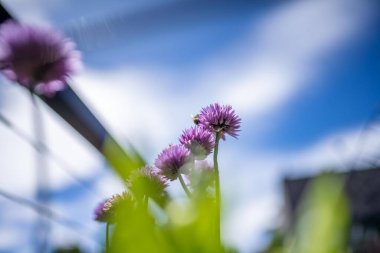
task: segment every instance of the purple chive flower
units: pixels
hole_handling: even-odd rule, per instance
[[[220,132],[222,139],[225,139],[225,133],[235,138],[238,136],[237,132],[239,131],[241,120],[236,114],[230,105],[221,105],[217,103],[214,103],[202,109],[199,115],[199,124],[209,129],[214,132]]]
[[[187,165],[191,160],[191,155],[189,150],[185,146],[181,145],[170,145],[162,151],[158,156],[155,161],[155,165],[159,170],[159,174],[163,175],[166,178],[172,181],[176,179],[181,171],[183,173],[188,173]]]
[[[189,149],[196,160],[202,160],[206,158],[212,151],[214,147],[214,139],[213,134],[209,130],[202,126],[195,126],[185,130],[179,139],[179,142]]]
[[[95,220],[102,222],[105,222],[107,219],[107,212],[104,211],[105,207],[105,203],[108,201],[106,200],[104,201],[103,201],[96,206],[98,207],[96,207],[94,212],[95,216]]]
[[[19,23],[12,21],[8,21],[0,26],[0,70],[9,80],[17,82],[26,87],[34,90],[38,93],[43,95],[50,96],[54,95],[56,91],[62,90],[69,75],[75,72],[81,66],[80,55],[78,51],[74,50],[75,45],[72,41],[64,37],[59,33],[53,30]]]
[[[116,194],[112,196],[106,200],[98,204],[98,205],[95,209],[94,214],[95,212],[95,220],[100,221],[98,222],[114,223],[116,222],[117,210],[120,206],[123,201],[132,200],[130,194],[126,192],[125,192],[121,194]]]
[[[167,196],[166,195],[165,189],[168,185],[167,179],[160,175],[158,169],[154,167],[149,166],[145,166],[145,167],[133,172],[127,182],[129,188],[137,197],[141,198],[145,195],[149,196],[157,201],[160,201]]]

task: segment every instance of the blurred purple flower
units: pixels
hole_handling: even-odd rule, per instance
[[[14,21],[8,21],[0,26],[0,70],[9,80],[17,82],[26,87],[34,90],[38,93],[48,96],[53,96],[55,92],[65,88],[67,78],[73,73],[81,67],[80,53],[74,49],[75,45],[72,41],[64,37],[59,33],[53,30],[44,28],[37,27],[25,24],[21,24]]]
[[[217,103],[214,103],[202,109],[199,115],[199,125],[203,126],[209,129],[214,132],[220,132],[222,139],[225,139],[225,134],[228,134],[236,139],[238,135],[237,132],[239,131],[241,120],[236,114],[230,105],[221,105]]]
[[[116,194],[112,196],[106,200],[98,204],[98,205],[95,209],[94,214],[95,212],[95,220],[102,222],[111,223],[115,223],[116,221],[117,210],[123,201],[132,200],[131,196],[129,193],[125,192],[121,194]]]
[[[163,175],[166,178],[172,181],[177,179],[179,173],[188,173],[187,165],[191,160],[191,155],[189,150],[185,146],[181,145],[170,145],[162,151],[158,156],[155,161],[155,165],[159,170],[159,174]]]
[[[105,210],[104,212],[105,206],[105,202],[106,204],[107,200],[100,202],[95,209],[94,214],[95,212],[95,220],[102,222],[105,222],[107,220],[106,215],[107,217]]]
[[[141,198],[146,195],[158,201],[164,200],[162,199],[166,197],[165,187],[166,189],[168,185],[167,179],[160,175],[158,169],[154,167],[149,166],[145,166],[139,170],[132,172],[132,173],[127,182],[129,189],[136,195]]]
[[[185,130],[179,138],[179,142],[189,149],[196,160],[202,160],[206,158],[212,151],[214,146],[214,139],[213,134],[209,130],[202,126],[195,126]]]

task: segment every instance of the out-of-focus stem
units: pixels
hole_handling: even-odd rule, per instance
[[[40,205],[48,206],[50,198],[48,190],[46,187],[48,187],[49,175],[46,165],[45,155],[46,153],[46,148],[44,145],[45,137],[45,133],[43,121],[42,112],[37,100],[37,95],[30,89],[31,100],[33,105],[33,123],[35,143],[34,144],[37,152],[36,157],[36,169],[37,199]],[[49,239],[50,221],[46,220],[43,216],[38,216],[36,224],[37,236],[38,240],[36,246],[36,252],[45,252],[47,251]]]
[[[191,198],[191,193],[187,186],[186,185],[181,174],[179,172],[179,177],[178,175],[181,185],[185,192],[188,197]]]
[[[215,220],[216,232],[216,238],[218,245],[221,245],[220,226],[220,221],[221,203],[220,182],[219,175],[218,162],[217,158],[218,154],[218,149],[220,137],[220,132],[216,133],[214,150],[213,161],[214,165],[215,181],[215,190],[216,210]]]
[[[109,250],[110,245],[109,244],[109,229],[110,223],[107,222],[106,225],[106,253],[107,253],[111,252]]]

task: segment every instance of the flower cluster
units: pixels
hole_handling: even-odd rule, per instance
[[[194,170],[194,160],[203,160],[214,151],[216,133],[219,133],[221,138],[225,139],[225,133],[235,138],[237,138],[241,120],[235,113],[231,106],[227,105],[222,105],[215,103],[203,108],[200,113],[193,117],[194,124],[196,125],[188,129],[185,129],[179,139],[180,145],[171,145],[162,151],[158,156],[155,162],[155,166],[159,169],[161,174],[169,180],[173,180],[177,179],[180,173],[189,175],[191,166]]]
[[[156,158],[153,166],[147,166],[139,170],[132,173],[127,181],[127,185],[137,200],[144,200],[151,198],[159,202],[167,195],[165,190],[168,185],[168,181],[173,181],[179,178],[188,195],[191,195],[185,184],[181,174],[186,175],[191,187],[194,191],[196,188],[205,189],[209,186],[214,185],[215,177],[214,168],[205,160],[213,151],[218,136],[224,139],[226,134],[231,136],[237,138],[241,120],[235,113],[231,106],[227,105],[220,105],[216,103],[203,108],[200,113],[193,117],[195,126],[184,130],[182,134],[179,138],[179,144],[170,145],[163,150]],[[113,207],[118,201],[119,196],[110,199],[104,203],[100,204],[96,211],[97,220],[101,221],[109,218],[112,214]]]
[[[57,91],[62,90],[66,85],[66,81],[69,76],[80,68],[81,64],[79,51],[74,50],[75,46],[73,42],[54,30],[33,26],[12,21],[8,21],[0,26],[0,71],[10,80],[18,83],[43,95],[50,96],[54,95]]]

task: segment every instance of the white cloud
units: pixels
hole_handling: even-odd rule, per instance
[[[361,1],[342,1],[338,0],[330,1],[323,0],[321,1],[297,1],[282,5],[274,11],[255,24],[252,33],[231,52],[212,61],[206,68],[205,73],[215,73],[205,77],[204,83],[213,84],[220,100],[231,104],[241,113],[245,116],[255,116],[266,113],[270,113],[284,104],[308,86],[307,82],[316,78],[320,70],[319,61],[333,52],[343,44],[348,42],[361,31],[368,20],[369,14],[368,5],[363,5]],[[308,89],[316,88],[309,85]]]
[[[90,175],[99,169],[99,164],[103,163],[101,156],[87,143],[54,113],[43,104],[39,102],[39,106],[43,113],[42,119],[45,132],[45,138],[44,142],[58,159],[53,159],[48,154],[46,159],[50,180],[50,188],[55,189],[66,186],[73,183],[73,180],[65,170],[80,178],[84,178]],[[2,125],[0,133],[2,141],[2,159],[0,159],[0,169],[6,177],[0,177],[0,183],[4,188],[16,193],[32,196],[35,188],[36,152],[28,143],[13,132],[14,131]],[[28,139],[34,141],[33,119],[33,109],[28,92],[14,84],[3,82],[1,86],[2,90],[2,94],[6,99],[1,109],[1,113],[26,135]]]
[[[86,71],[76,78],[75,81],[78,85],[74,87],[89,105],[106,125],[112,133],[116,135],[123,144],[124,137],[132,142],[146,155],[151,155],[159,151],[163,146],[176,141],[172,134],[179,131],[180,127],[178,123],[187,120],[190,122],[190,117],[180,117],[181,112],[176,104],[176,100],[164,83],[173,81],[168,79],[161,73],[157,74],[152,71],[147,71],[137,70],[125,67],[108,71]]]
[[[77,78],[79,91],[87,98],[114,129],[125,136],[133,136],[137,145],[144,146],[141,150],[152,150],[146,154],[153,154],[169,141],[175,140],[172,133],[188,125],[179,112],[190,114],[202,106],[215,101],[232,104],[245,120],[265,114],[269,115],[305,89],[315,89],[306,83],[315,79],[321,70],[318,65],[320,59],[328,55],[358,34],[366,23],[369,10],[367,5],[363,5],[357,1],[350,2],[348,6],[343,0],[324,1],[299,1],[282,5],[252,26],[252,31],[229,49],[215,57],[209,59],[191,73],[172,73],[168,70],[145,68],[138,69],[125,66],[110,71],[88,71]],[[185,85],[180,92],[171,89],[183,83]],[[178,122],[171,122],[174,118]]]
[[[279,213],[279,209],[275,208],[278,204],[280,200],[277,195],[264,195],[255,199],[245,201],[233,209],[223,227],[224,239],[227,244],[233,245],[239,247],[240,252],[252,252],[252,248],[262,244],[260,238],[265,231],[264,229],[272,228]]]
[[[11,202],[7,199],[4,199],[1,195],[0,199],[1,213],[0,224],[1,222],[0,231],[0,251],[5,252],[9,252],[9,250],[14,250],[11,252],[27,252],[24,246],[29,244],[31,238],[29,234],[23,234],[23,236],[20,236],[20,231],[27,231],[31,229],[31,221],[34,221],[37,216],[34,210],[27,208],[21,207],[17,204]],[[24,247],[23,251],[21,249]]]

